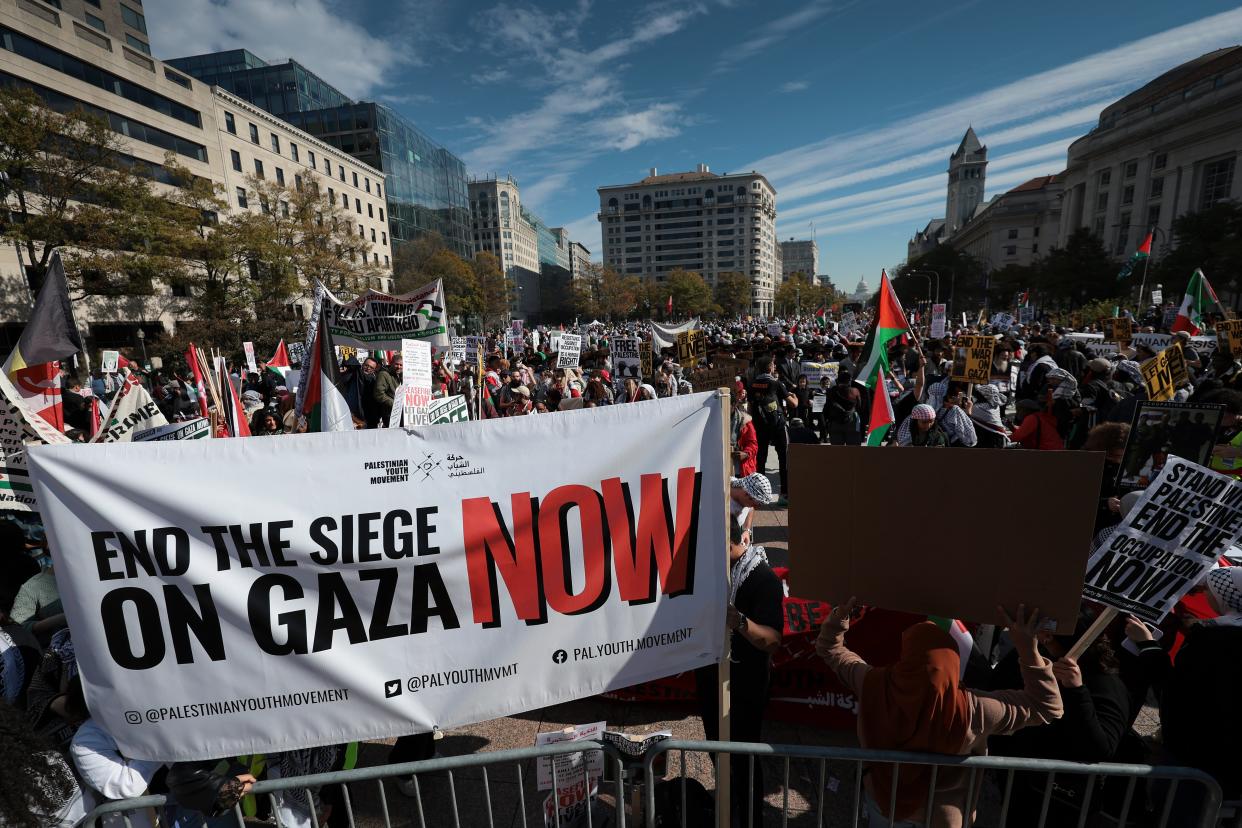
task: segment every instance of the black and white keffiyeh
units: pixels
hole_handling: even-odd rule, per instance
[[[759,564],[768,562],[766,551],[762,546],[753,546],[748,547],[741,557],[731,565],[731,579],[729,597],[729,604],[735,604],[738,591],[741,585]]]

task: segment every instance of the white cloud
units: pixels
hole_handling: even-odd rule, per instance
[[[716,71],[724,71],[731,67],[734,63],[745,60],[766,50],[777,43],[802,30],[837,7],[831,0],[814,0],[792,12],[760,26],[754,34],[729,50],[726,57],[722,57],[715,67]]]
[[[608,146],[621,151],[632,149],[648,141],[673,137],[680,133],[681,125],[676,122],[681,120],[680,106],[672,103],[659,103],[642,110],[600,120],[595,124],[595,128],[600,137]]]
[[[499,82],[505,80],[509,77],[509,72],[507,68],[502,67],[498,67],[494,69],[475,73],[470,76],[471,82],[480,85],[485,85]]]
[[[571,240],[580,242],[591,251],[593,261],[600,261],[602,250],[602,238],[600,224],[595,211],[562,225],[567,231]]]
[[[385,85],[385,79],[394,77],[402,67],[420,62],[411,45],[376,36],[340,14],[323,0],[291,0],[277,3],[270,0],[146,0],[145,9],[152,42],[163,57],[177,57],[244,47],[267,60],[280,61],[290,56],[351,97],[367,97]]]
[[[788,81],[780,86],[779,90],[784,93],[792,93],[806,90],[811,85],[806,81]]]

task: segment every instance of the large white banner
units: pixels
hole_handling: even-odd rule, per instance
[[[651,322],[652,342],[656,350],[675,347],[677,334],[699,327],[699,319],[695,318],[679,325],[663,325],[655,322]]]
[[[714,663],[724,642],[726,552],[721,407],[715,394],[701,394],[558,414],[554,430],[540,417],[252,439],[31,447],[30,463],[90,708],[127,757],[171,761],[266,753],[448,728],[576,699]],[[564,452],[565,444],[594,446],[590,452]]]
[[[441,279],[412,292],[395,296],[370,290],[350,302],[341,302],[326,290],[322,312],[327,314],[327,326],[336,346],[353,346],[371,351],[400,349],[402,339],[417,339],[429,342],[434,348],[449,349],[450,341],[445,322],[447,316]]]

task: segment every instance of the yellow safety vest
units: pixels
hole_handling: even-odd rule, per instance
[[[1211,469],[1222,473],[1236,475],[1242,475],[1242,457],[1238,458],[1225,458],[1214,455],[1211,456],[1209,465]],[[1237,435],[1231,439],[1227,445],[1236,448],[1242,449],[1242,431]]]

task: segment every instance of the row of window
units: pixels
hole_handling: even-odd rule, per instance
[[[100,88],[133,102],[198,128],[202,125],[200,113],[196,110],[119,76],[46,45],[23,34],[0,26],[0,43],[7,50],[90,85]]]
[[[1208,162],[1202,165],[1200,192],[1197,209],[1202,210],[1231,197],[1236,156]],[[1158,176],[1151,179],[1147,196],[1149,200],[1156,200],[1163,197],[1164,176]],[[1135,184],[1127,184],[1122,187],[1120,202],[1122,206],[1132,205],[1135,199]],[[1099,213],[1108,209],[1109,191],[1097,192],[1096,209]],[[1131,161],[1123,165],[1123,173],[1127,179],[1137,174],[1137,162]],[[1101,190],[1111,183],[1111,170],[1104,170],[1099,173],[1098,180]],[[1165,166],[1165,154],[1160,154],[1154,157],[1159,160],[1159,167],[1154,161],[1153,166],[1159,169]],[[1159,214],[1159,205],[1151,205],[1149,212]]]
[[[372,182],[368,176],[363,176],[361,184],[357,171],[351,171],[352,183],[355,188],[363,188],[367,194],[372,193]],[[238,135],[235,114],[225,111],[225,130],[234,135]],[[271,131],[269,138],[271,151],[279,155],[282,154],[280,134]],[[248,125],[250,142],[256,145],[261,144],[259,128],[251,121]],[[299,146],[295,142],[289,141],[290,158],[294,161],[301,163]],[[332,160],[326,155],[323,159],[323,170],[327,176],[332,177]],[[313,169],[317,168],[315,152],[308,149],[306,166]],[[347,182],[346,171],[343,165],[337,164],[339,181]],[[382,186],[377,179],[374,183],[374,194],[378,197],[382,197]]]

